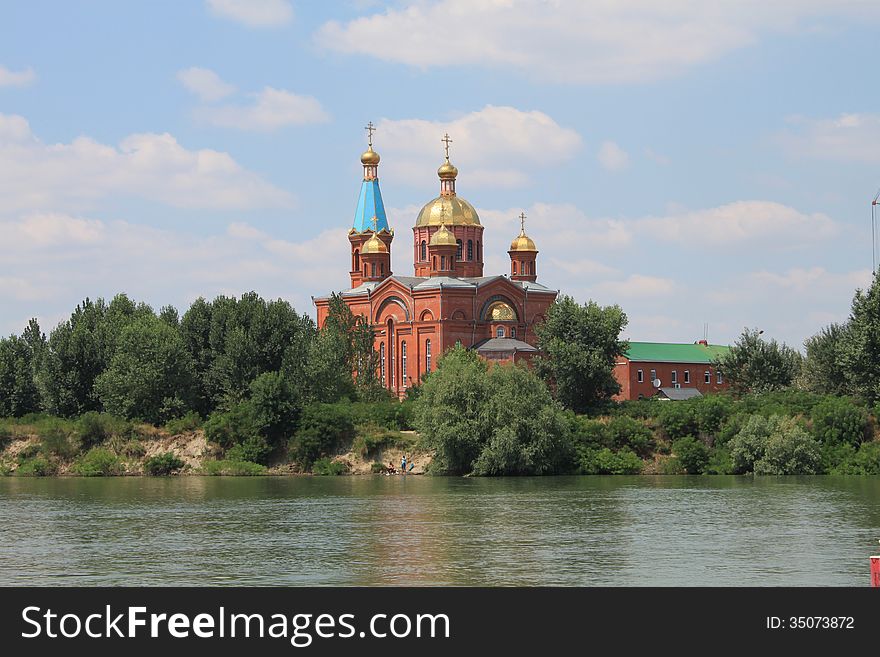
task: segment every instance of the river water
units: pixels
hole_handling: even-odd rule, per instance
[[[619,477],[473,478],[350,476],[346,477],[0,478],[0,585],[438,585],[687,586],[869,585],[868,555],[880,552],[880,477]]]

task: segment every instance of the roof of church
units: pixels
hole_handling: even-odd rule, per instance
[[[378,179],[363,180],[353,223],[353,229],[358,232],[364,232],[368,230],[380,231],[385,230],[390,230],[387,219],[379,185]],[[374,216],[376,220],[375,226],[373,222]]]
[[[515,281],[501,275],[492,276],[459,278],[446,276],[424,277],[391,275],[389,278],[393,279],[411,290],[420,290],[446,288],[479,288],[498,279],[503,279],[521,287],[527,291],[538,292],[556,293],[556,291],[538,283],[527,281]],[[368,294],[384,281],[363,282],[362,284],[356,287],[341,292],[342,296],[356,296]],[[331,295],[328,294],[317,298],[326,298]]]
[[[511,338],[490,338],[475,343],[471,348],[479,352],[538,352],[537,348],[523,341]]]

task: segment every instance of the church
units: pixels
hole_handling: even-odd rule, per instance
[[[373,125],[368,124],[368,149],[362,154],[363,178],[353,223],[348,235],[350,254],[350,289],[341,292],[341,297],[354,314],[368,317],[375,331],[375,348],[379,355],[379,376],[382,384],[399,397],[436,367],[436,358],[459,342],[492,362],[521,362],[537,354],[535,327],[542,320],[558,293],[537,282],[537,246],[525,231],[525,214],[520,215],[522,229],[509,245],[510,273],[484,276],[483,227],[474,206],[456,193],[458,170],[449,160],[449,135],[444,136],[445,160],[438,170],[439,195],[425,204],[417,215],[412,230],[413,275],[395,275],[391,269],[391,251],[395,235],[387,220],[379,184],[379,155],[372,146]],[[319,326],[323,325],[328,315],[329,297],[314,298]]]

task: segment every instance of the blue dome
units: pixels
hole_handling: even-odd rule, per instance
[[[353,229],[358,232],[364,232],[368,230],[390,230],[387,219],[378,180],[363,180],[353,224]],[[374,227],[373,217],[377,219]]]

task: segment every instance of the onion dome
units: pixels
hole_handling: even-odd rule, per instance
[[[441,180],[448,179],[455,179],[458,174],[458,170],[447,158],[444,164],[441,165],[438,169],[438,175]]]
[[[447,228],[445,224],[442,224],[439,230],[435,232],[430,241],[429,246],[457,246],[457,242],[455,237]]]
[[[481,226],[479,217],[473,206],[466,200],[458,196],[439,196],[426,204],[420,211],[415,226],[439,226],[445,223],[450,226]]]
[[[510,247],[510,251],[538,252],[534,241],[525,234],[524,230],[521,230],[519,236],[513,240]]]
[[[367,150],[361,156],[361,161],[363,165],[368,166],[373,166],[378,165],[380,161],[380,157],[378,153],[373,150],[371,144]]]
[[[378,238],[375,232],[363,245],[361,252],[363,254],[376,254],[387,253],[388,251],[387,247],[383,241]]]

